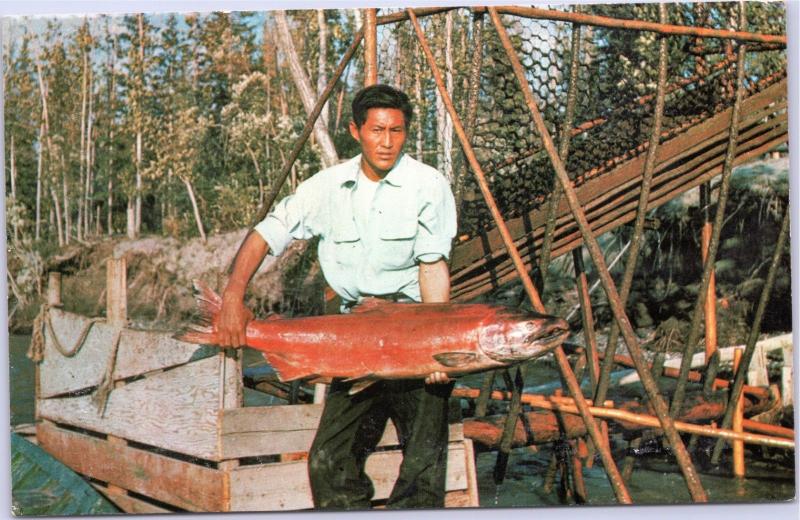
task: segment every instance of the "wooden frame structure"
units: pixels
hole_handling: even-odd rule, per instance
[[[51,299],[46,318],[42,361],[37,365],[36,432],[39,445],[88,480],[122,510],[130,513],[268,511],[313,509],[307,472],[307,456],[321,413],[321,404],[253,407],[244,407],[241,364],[237,357],[211,348],[173,340],[172,333],[129,329],[125,317],[125,260],[108,260],[108,320],[96,320],[61,310],[59,289],[50,286]],[[478,501],[472,442],[464,438],[460,416],[450,425],[446,507],[476,507]],[[374,501],[377,506],[388,497],[399,470],[402,457],[394,427],[389,423],[378,448],[368,459],[366,470],[375,485]],[[50,277],[51,283],[58,284],[59,277]]]

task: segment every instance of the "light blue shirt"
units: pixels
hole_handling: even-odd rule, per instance
[[[274,209],[255,229],[269,245],[272,255],[280,255],[292,240],[319,237],[318,257],[326,280],[345,302],[355,302],[368,295],[403,294],[415,301],[421,301],[418,277],[418,262],[432,262],[449,256],[457,225],[454,198],[448,181],[436,170],[403,153],[394,168],[378,183],[364,231],[360,233],[354,217],[352,196],[359,179],[361,155],[321,171],[299,185],[295,193],[279,202]]]

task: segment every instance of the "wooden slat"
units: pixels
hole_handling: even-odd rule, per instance
[[[472,507],[480,507],[474,449],[473,443],[471,439],[463,439],[464,453],[464,473],[466,480],[466,489],[448,491],[445,496],[445,508]]]
[[[112,327],[96,322],[82,346],[73,357],[64,357],[53,345],[50,334],[45,334],[44,358],[40,366],[40,396],[47,397],[83,389],[100,383],[109,361],[114,333]],[[90,320],[86,317],[64,312],[58,309],[50,309],[50,319],[57,338],[64,349],[71,349],[80,337],[81,332]]]
[[[107,368],[113,347],[114,328],[102,321],[94,324],[83,346],[71,357],[65,357],[53,346],[50,335],[46,335],[44,360],[40,365],[41,397],[49,397],[85,389],[99,384]],[[123,379],[153,371],[172,367],[207,356],[215,351],[211,348],[179,341],[171,338],[172,332],[146,331],[126,329],[122,334],[116,360],[115,379]],[[63,347],[69,350],[76,342],[90,318],[52,308],[50,312],[53,328]]]
[[[212,460],[219,460],[218,423],[220,401],[219,392],[219,357],[215,356],[152,375],[115,389],[109,395],[104,415],[100,415],[93,401],[93,394],[66,398],[41,399],[36,403],[40,416],[56,422],[68,424],[197,457]],[[236,385],[236,370],[231,369],[226,372],[226,385],[230,388]]]
[[[308,451],[313,440],[322,412],[322,404],[298,405],[255,407],[225,410],[222,417],[222,455],[223,459]],[[378,446],[392,446],[398,444],[397,434],[393,424],[389,421]],[[450,424],[449,441],[463,440],[463,425],[459,422]]]
[[[307,461],[299,461],[238,468],[231,472],[231,511],[268,511],[309,509],[313,507],[308,478]],[[388,497],[396,479],[403,454],[396,450],[374,453],[367,459],[366,472],[372,480],[375,489],[374,500],[381,500]],[[467,488],[465,447],[463,442],[451,443],[449,448],[446,487],[446,491],[463,490]]]
[[[127,494],[126,493],[112,492],[107,487],[96,484],[91,485],[119,508],[126,513],[137,514],[146,514],[173,513],[171,511]]]
[[[62,462],[79,473],[190,511],[223,511],[223,472],[124,445],[113,445],[104,440],[60,428],[45,420],[37,426],[37,434],[41,446]]]

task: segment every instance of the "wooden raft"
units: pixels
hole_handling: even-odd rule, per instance
[[[322,404],[244,407],[241,363],[234,354],[171,339],[172,333],[127,329],[123,303],[125,298],[124,260],[109,260],[109,308],[106,320],[93,322],[88,318],[59,309],[59,291],[50,291],[50,324],[46,326],[42,361],[37,365],[36,434],[40,446],[90,482],[121,509],[129,513],[267,511],[313,509],[307,470],[307,456],[321,413]],[[478,507],[478,499],[472,442],[464,437],[460,420],[450,425],[445,507]],[[390,495],[402,458],[395,430],[390,421],[376,451],[367,460],[366,471],[374,483],[373,503],[379,506]],[[110,390],[104,404],[96,398],[105,389]],[[51,276],[51,286],[58,284],[58,277]],[[56,335],[60,348],[53,342]]]

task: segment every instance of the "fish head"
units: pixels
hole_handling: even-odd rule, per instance
[[[569,334],[569,327],[566,321],[558,317],[541,314],[531,311],[518,311],[504,316],[499,314],[498,319],[484,325],[479,334],[479,345],[484,354],[493,360],[505,364],[512,364],[541,356],[551,351],[563,343]]]

